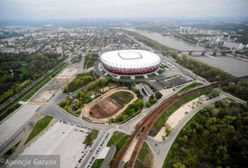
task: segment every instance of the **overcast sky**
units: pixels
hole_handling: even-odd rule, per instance
[[[235,17],[244,16],[248,16],[248,0],[0,0],[0,19],[69,19],[102,18],[125,18],[168,17],[223,17],[230,16]]]

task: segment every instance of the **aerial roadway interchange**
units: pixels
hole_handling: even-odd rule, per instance
[[[23,105],[0,122],[0,146],[1,156],[14,149],[11,157],[15,158],[22,155],[60,155],[60,163],[61,167],[79,167],[84,168],[91,167],[100,160],[100,163],[107,161],[111,151],[108,144],[112,136],[117,132],[121,132],[131,136],[124,143],[123,148],[119,149],[113,159],[111,167],[124,167],[126,163],[128,167],[134,167],[140,150],[144,142],[147,143],[152,155],[152,161],[149,166],[157,168],[162,167],[165,159],[173,142],[183,127],[197,112],[205,107],[209,104],[222,99],[228,98],[241,103],[245,102],[231,95],[221,92],[215,97],[210,99],[205,94],[200,94],[188,102],[184,102],[180,108],[170,115],[166,123],[169,124],[172,130],[170,134],[166,135],[165,127],[162,127],[155,136],[147,135],[153,125],[164,110],[184,98],[207,88],[211,88],[217,85],[211,83],[176,63],[174,59],[167,57],[138,41],[121,31],[122,35],[127,41],[131,41],[136,44],[134,49],[145,49],[158,54],[161,60],[161,65],[157,71],[151,74],[151,80],[148,75],[139,75],[128,78],[138,82],[125,83],[126,78],[122,76],[116,76],[105,71],[103,75],[114,79],[106,88],[108,92],[103,91],[99,98],[91,97],[93,100],[83,106],[79,115],[69,113],[66,109],[61,107],[60,103],[69,97],[75,97],[75,92],[63,92],[65,86],[80,74],[85,73],[91,73],[96,68],[94,64],[89,66],[85,66],[86,58],[86,53],[81,54],[80,60],[77,63],[72,61],[75,56],[71,55],[66,59],[67,66],[57,75],[53,78],[26,102],[21,102]],[[104,96],[115,89],[127,92],[130,88],[139,92],[139,96],[134,91],[133,100],[114,106],[121,111],[119,115],[132,103],[139,97],[145,102],[144,108],[142,108],[140,113],[120,123],[111,120],[109,116],[107,120],[102,120],[94,116],[90,118],[84,113],[86,108],[93,107],[101,103],[105,98]],[[33,132],[33,128],[42,122],[48,126],[36,136],[30,138]],[[154,104],[148,105],[151,96],[158,91],[162,96]],[[116,97],[106,96],[108,101],[113,101]],[[117,82],[118,78],[124,81]],[[82,88],[87,89],[88,84]],[[99,54],[105,52],[103,49]],[[94,101],[99,101],[95,104],[94,105]],[[53,118],[47,117],[42,116],[50,116]]]

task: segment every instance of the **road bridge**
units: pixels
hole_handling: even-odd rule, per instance
[[[196,55],[196,53],[201,56],[203,56],[207,54],[211,55],[212,56],[216,56],[218,53],[222,55],[226,55],[226,54],[234,52],[231,50],[180,50],[182,51],[177,51],[177,54],[182,54],[193,55],[195,53]]]

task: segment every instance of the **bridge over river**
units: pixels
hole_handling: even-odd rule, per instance
[[[195,54],[203,56],[207,54],[209,55],[216,56],[218,53],[223,56],[224,55],[231,53],[233,53],[233,51],[231,50],[178,50],[177,53],[180,54],[192,55]]]

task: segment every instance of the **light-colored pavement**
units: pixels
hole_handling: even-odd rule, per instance
[[[87,129],[78,127],[70,124],[66,124],[61,122],[57,122],[54,124],[35,141],[30,144],[21,154],[22,155],[60,155],[60,164],[61,168],[64,168],[73,167],[77,165],[79,160],[83,155],[82,151],[86,152],[87,150],[89,151],[90,149],[85,149],[85,144],[82,143],[86,137],[89,130]]]
[[[3,148],[14,138],[18,135],[18,133],[22,131],[25,126],[27,126],[27,121],[32,121],[32,120],[36,113],[36,110],[41,106],[39,105],[33,105],[25,104],[16,112],[12,115],[0,125],[0,151],[3,151]]]

